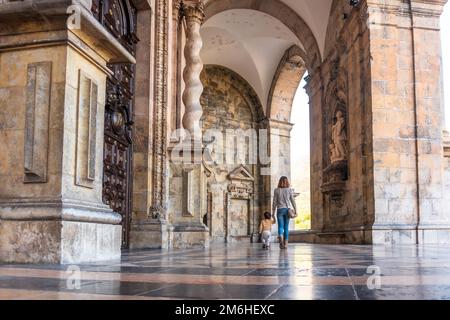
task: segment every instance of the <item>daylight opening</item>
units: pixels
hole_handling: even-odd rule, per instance
[[[298,213],[298,217],[291,223],[290,230],[307,230],[311,229],[311,208],[310,185],[310,131],[309,98],[305,90],[306,81],[303,79],[300,84],[295,95],[292,109],[291,120],[294,126],[291,132],[291,175],[292,185],[297,195],[296,202]]]

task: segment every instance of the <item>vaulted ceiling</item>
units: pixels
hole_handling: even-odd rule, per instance
[[[304,48],[297,36],[281,21],[264,12],[247,9],[233,9],[218,13],[207,20],[203,26],[201,31],[204,44],[201,54],[204,63],[221,65],[231,69],[246,79],[254,89],[258,95],[265,109],[272,81],[278,65],[286,50],[294,45]],[[317,42],[320,52],[323,54],[328,23],[331,8],[332,0],[278,0],[287,5],[301,17],[309,27]]]

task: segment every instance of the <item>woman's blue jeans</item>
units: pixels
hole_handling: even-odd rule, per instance
[[[289,209],[287,208],[280,208],[277,210],[278,228],[278,233],[280,237],[284,235],[284,239],[288,241],[289,237],[289,219],[290,221],[289,214]]]

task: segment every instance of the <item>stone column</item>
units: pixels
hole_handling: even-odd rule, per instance
[[[143,54],[148,53],[150,47],[151,54],[149,63],[152,67],[149,76],[153,82],[153,91],[150,96],[154,102],[149,105],[137,106],[137,110],[141,111],[150,110],[149,121],[151,122],[149,136],[148,154],[149,158],[143,166],[148,167],[151,177],[137,177],[140,181],[144,180],[143,196],[147,198],[140,203],[146,202],[145,215],[138,211],[141,206],[135,203],[136,213],[140,213],[140,217],[135,216],[130,234],[130,249],[166,248],[170,247],[171,237],[171,227],[168,221],[167,207],[168,203],[167,196],[167,145],[168,105],[169,81],[169,50],[170,36],[169,31],[171,22],[169,18],[170,12],[170,0],[155,0],[154,12],[150,24],[143,20],[138,20],[138,33],[140,25],[144,33],[148,33],[148,28],[156,30],[150,45],[137,47],[138,58]],[[138,79],[145,73],[142,71],[138,73]],[[140,105],[144,100],[136,100]],[[142,61],[142,68],[147,62]],[[146,87],[143,82],[141,89]],[[143,176],[142,171],[137,174]],[[135,201],[140,198],[135,197]]]
[[[268,141],[270,160],[270,164],[262,163],[265,167],[261,169],[264,177],[264,193],[263,208],[262,212],[267,211],[271,212],[272,210],[273,193],[275,188],[277,188],[280,177],[287,176],[291,182],[291,138],[290,133],[294,125],[288,122],[270,119],[265,119],[262,124],[262,127],[268,129]],[[267,147],[260,144],[260,149]],[[275,235],[276,229],[274,226],[273,231]]]
[[[450,243],[450,222],[448,210],[443,206],[442,135],[441,52],[439,26],[439,18],[445,1],[411,1],[407,3],[400,1],[392,1],[387,11],[385,1],[374,0],[368,2],[371,60],[371,92],[373,155],[374,207],[373,243],[393,244],[402,243]],[[406,10],[410,15],[400,14]]]
[[[41,0],[37,1],[15,1],[0,4],[0,115],[0,261],[20,263],[79,263],[120,258],[121,240],[121,216],[102,203],[103,150],[106,80],[111,71],[106,67],[109,61],[135,63],[134,57],[94,19],[89,9],[83,6],[78,6],[74,18],[80,22],[79,26],[67,23],[67,5],[77,5],[78,1]]]
[[[311,159],[310,163],[311,177],[311,187],[310,191],[311,199],[311,230],[316,231],[321,231],[324,223],[324,211],[323,194],[321,188],[323,181],[323,166],[324,152],[322,147],[324,139],[323,132],[324,132],[323,121],[324,107],[322,103],[322,97],[323,93],[322,82],[320,71],[317,70],[314,74],[310,75],[307,80],[307,84],[305,88],[309,97],[310,123],[310,131]]]
[[[183,11],[185,19],[186,45],[185,43],[184,54],[186,61],[186,65],[183,72],[183,78],[185,82],[185,89],[183,93],[183,100],[185,107],[185,111],[182,122],[185,130],[189,132],[193,141],[201,141],[202,137],[202,131],[200,127],[200,121],[203,112],[200,100],[203,90],[203,86],[200,77],[201,72],[203,68],[203,64],[200,56],[200,52],[203,45],[202,39],[200,33],[200,28],[204,18],[203,3],[196,1],[187,1],[183,3]]]
[[[444,206],[444,185],[442,148],[443,142],[442,131],[445,117],[443,105],[442,55],[440,31],[440,16],[446,1],[425,1],[411,0],[413,52],[415,106],[416,138],[418,193],[418,243],[450,243],[450,212],[448,207]]]
[[[183,78],[186,85],[182,96],[185,107],[185,111],[182,121],[186,134],[180,142],[174,141],[169,150],[171,155],[169,195],[169,214],[171,223],[173,227],[173,247],[178,248],[200,245],[205,247],[209,245],[209,230],[203,223],[203,217],[207,212],[207,197],[205,168],[203,164],[203,155],[202,130],[200,126],[200,120],[202,116],[202,107],[200,103],[200,98],[203,91],[203,86],[200,80],[200,76],[203,66],[200,56],[200,51],[202,47],[202,40],[200,34],[200,29],[204,16],[202,3],[198,1],[183,1],[181,7],[186,38],[184,53],[186,66],[183,71]]]

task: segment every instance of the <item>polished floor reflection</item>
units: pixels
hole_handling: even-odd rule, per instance
[[[286,251],[282,251],[274,246],[270,251],[263,251],[259,245],[236,244],[203,249],[131,251],[123,253],[121,261],[90,264],[77,266],[59,265],[0,265],[0,299],[266,299],[270,300],[283,299],[297,300],[312,299],[354,300],[359,299],[450,299],[450,252],[446,246],[398,246],[394,247],[374,246],[337,246],[301,244],[293,245]]]

